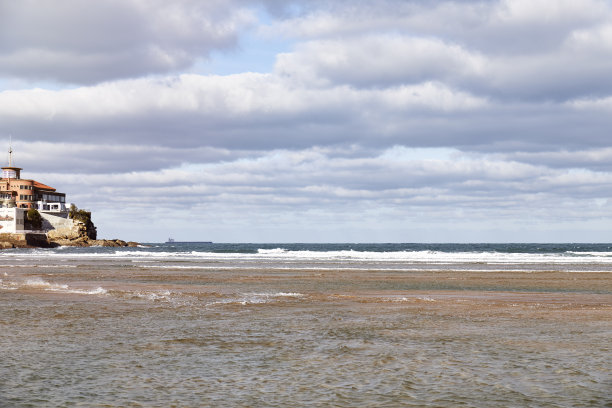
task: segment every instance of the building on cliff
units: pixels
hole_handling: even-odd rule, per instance
[[[19,208],[28,209],[33,208],[38,210],[59,212],[66,211],[65,200],[65,194],[57,192],[55,188],[46,185],[34,180],[21,178],[21,168],[13,166],[12,159],[12,150],[10,147],[9,152],[9,162],[8,166],[2,167],[2,176],[0,179],[0,197],[3,207],[11,208],[15,207]]]
[[[7,166],[1,168],[2,172],[0,180],[0,233],[15,233],[26,232],[32,229],[28,224],[26,214],[29,209],[36,209],[40,213],[42,220],[41,230],[45,231],[71,225],[73,221],[69,219],[66,205],[65,194],[56,191],[56,189],[32,179],[21,179],[21,168],[13,166],[12,148],[9,148],[9,158]]]
[[[91,219],[91,212],[70,205],[70,210],[66,206],[65,194],[58,192],[54,188],[34,180],[21,178],[21,168],[13,166],[12,149],[9,146],[9,154],[8,165],[0,168],[2,172],[0,179],[0,249],[67,246],[91,246],[95,245],[115,247],[138,246],[137,242],[127,242],[117,239],[111,240],[97,239],[97,230]]]

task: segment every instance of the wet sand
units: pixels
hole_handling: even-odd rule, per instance
[[[555,272],[555,264],[544,270],[496,270],[436,269],[434,265],[405,265],[403,270],[340,267],[308,268],[293,266],[257,267],[257,263],[225,267],[186,265],[136,265],[124,262],[80,262],[63,267],[23,266],[6,269],[0,288],[0,378],[0,406],[178,406],[183,407],[222,406],[405,407],[505,406],[594,407],[611,406],[612,272]]]

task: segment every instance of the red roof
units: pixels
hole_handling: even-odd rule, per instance
[[[33,184],[35,188],[48,190],[55,191],[56,191],[56,189],[47,185],[41,183],[37,181],[33,180]]]

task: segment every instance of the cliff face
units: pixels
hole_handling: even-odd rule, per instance
[[[0,233],[0,249],[17,248],[44,248],[62,246],[77,246],[81,247],[96,246],[121,247],[132,246],[138,246],[137,242],[127,242],[117,239],[109,240],[97,240],[97,230],[90,217],[90,213],[81,212],[75,217],[53,217],[46,215],[43,217],[46,221],[47,228],[52,228],[46,233],[35,233],[31,232],[15,233]]]
[[[69,228],[65,227],[51,230],[47,232],[47,238],[49,242],[64,246],[87,246],[91,236],[93,235],[93,239],[96,238],[94,226],[93,233],[85,222],[73,220],[73,225]]]
[[[2,233],[0,236],[0,249],[19,248],[46,248],[58,246],[49,242],[45,234],[6,233]]]
[[[57,246],[107,246],[114,247],[137,246],[139,243],[131,242],[126,242],[118,239],[108,240],[98,240],[96,228],[91,220],[83,221],[74,219],[71,227],[58,228],[47,232],[47,239],[50,244]]]

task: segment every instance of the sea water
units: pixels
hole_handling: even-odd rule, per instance
[[[177,243],[144,245],[137,248],[73,248],[4,250],[0,255],[0,407],[233,406],[392,407],[396,406],[465,407],[593,407],[612,406],[612,244],[233,244]]]

